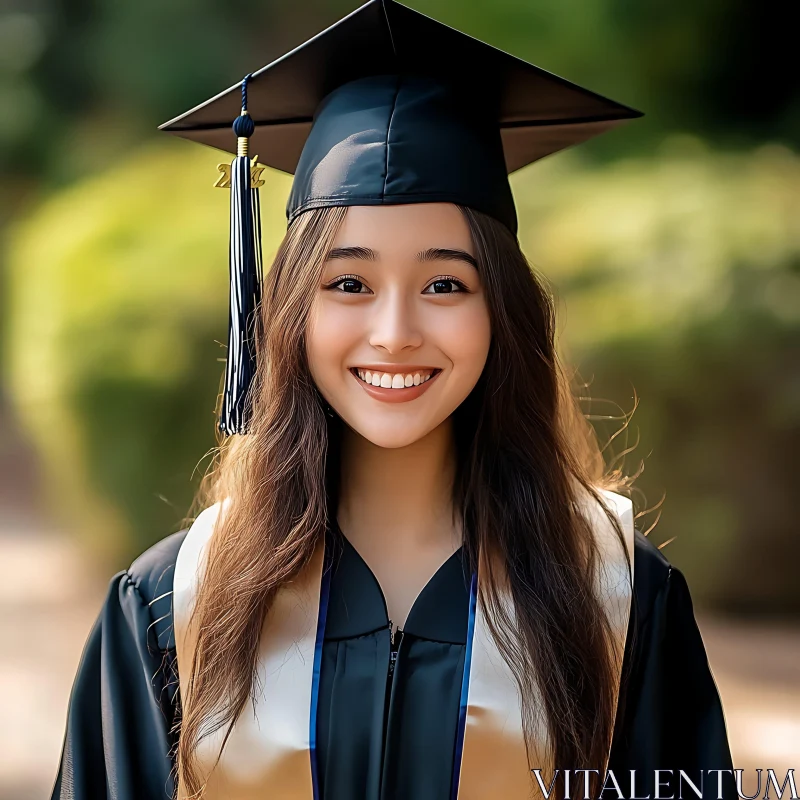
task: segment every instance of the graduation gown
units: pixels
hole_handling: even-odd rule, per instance
[[[460,549],[441,566],[417,598],[402,631],[393,638],[383,595],[371,569],[337,528],[328,532],[325,550],[331,553],[324,634],[319,642],[312,742],[315,800],[444,800],[455,796],[463,738],[465,661],[469,661],[469,606],[474,590]],[[151,547],[125,571],[113,576],[104,605],[87,641],[71,693],[63,749],[52,798],[64,800],[170,798],[174,790],[174,744],[169,733],[180,697],[171,590],[176,563],[188,531],[179,531]],[[686,579],[638,529],[633,535],[634,587],[625,642],[615,730],[607,767],[619,781],[624,797],[630,797],[630,770],[636,770],[636,798],[654,797],[655,770],[682,770],[697,783],[699,771],[733,769],[721,703],[695,620]],[[722,775],[722,798],[736,798],[735,785],[729,772]],[[705,775],[702,797],[718,797],[716,776]],[[499,796],[489,788],[464,795],[489,800]],[[677,777],[665,789],[662,782],[661,796],[677,796]],[[257,747],[241,764],[249,770],[259,758]],[[237,800],[228,784],[220,796]],[[276,784],[274,798],[291,796]],[[602,797],[620,797],[611,784]]]

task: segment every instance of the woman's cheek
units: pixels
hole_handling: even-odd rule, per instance
[[[483,304],[477,302],[458,309],[452,309],[453,313],[441,316],[431,331],[436,340],[438,347],[449,359],[453,365],[454,372],[466,376],[475,375],[475,381],[482,371],[488,354],[491,338],[491,328],[488,314]]]
[[[337,384],[346,377],[347,359],[359,337],[361,328],[358,310],[333,301],[321,299],[315,305],[310,319],[307,350],[311,372],[319,388],[326,394],[335,390]]]

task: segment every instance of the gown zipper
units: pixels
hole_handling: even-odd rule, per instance
[[[385,777],[383,773],[385,761],[390,714],[393,696],[393,679],[396,668],[396,663],[403,636],[403,632],[400,628],[394,629],[393,621],[389,620],[388,627],[390,635],[390,648],[385,693],[383,727],[383,743],[380,761],[381,761],[379,784],[377,788],[377,792],[374,796],[375,800],[384,796],[384,788]]]
[[[397,658],[401,641],[403,637],[403,632],[401,628],[393,629],[393,624],[390,619],[389,624],[391,633],[390,636],[390,655],[388,675],[389,683],[389,688],[390,688],[395,669],[395,665]]]

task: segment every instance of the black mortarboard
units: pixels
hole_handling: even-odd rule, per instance
[[[232,150],[231,119],[240,145],[232,168],[231,329],[222,429],[228,433],[243,432],[246,425],[245,394],[254,367],[252,343],[247,321],[258,298],[261,271],[257,195],[246,179],[251,167],[246,148],[258,153],[261,163],[295,175],[287,207],[288,222],[307,209],[327,206],[449,202],[469,206],[495,217],[516,234],[517,219],[507,174],[549,154],[584,141],[642,113],[573,84],[391,0],[372,0],[334,25],[217,96],[161,126],[162,130],[225,150]]]

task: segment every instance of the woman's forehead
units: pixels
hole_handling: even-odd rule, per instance
[[[358,247],[371,249],[380,258],[396,255],[416,255],[429,249],[460,249],[474,255],[472,239],[467,221],[457,205],[449,203],[415,203],[404,204],[349,207],[334,242],[334,248]]]

